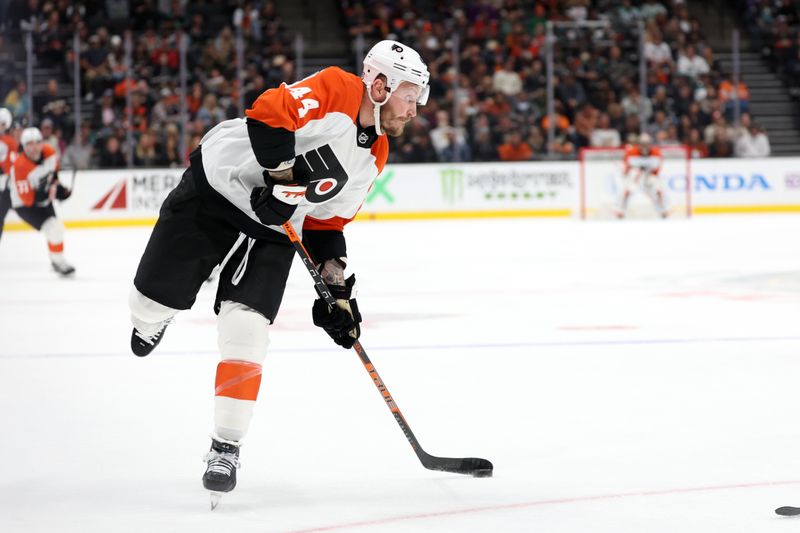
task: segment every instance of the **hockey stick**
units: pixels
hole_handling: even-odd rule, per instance
[[[493,472],[493,466],[491,462],[485,459],[477,458],[449,458],[432,456],[423,449],[409,426],[361,344],[357,339],[353,347],[403,432],[422,464],[426,469],[469,475],[476,477],[491,477]],[[282,226],[312,278],[319,293],[328,305],[332,306],[336,305],[336,301],[329,291],[311,258],[294,229],[292,223],[288,221]]]

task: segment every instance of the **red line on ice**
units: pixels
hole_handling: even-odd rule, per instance
[[[323,532],[376,525],[383,525],[396,522],[427,519],[477,513],[509,510],[542,506],[619,499],[635,497],[646,497],[703,492],[709,492],[727,490],[756,488],[763,487],[800,484],[800,480],[761,482],[726,485],[680,488],[600,495],[582,496],[506,504],[452,510],[391,517],[355,522],[298,530],[293,530],[286,533],[310,533]]]

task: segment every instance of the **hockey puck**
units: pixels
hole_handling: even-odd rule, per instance
[[[484,478],[488,477],[492,477],[493,473],[493,469],[479,469],[477,470],[476,470],[472,473],[473,477]]]

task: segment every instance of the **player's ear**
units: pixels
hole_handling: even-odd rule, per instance
[[[370,89],[373,99],[377,102],[382,102],[388,95],[385,76],[379,74],[373,82]]]

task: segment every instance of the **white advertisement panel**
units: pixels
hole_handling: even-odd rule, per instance
[[[774,208],[784,207],[788,211],[793,207],[800,211],[800,158],[764,158],[762,159],[701,159],[692,161],[692,175],[693,201],[696,212],[725,212],[727,207],[730,212],[753,210],[779,210]],[[681,180],[672,179],[669,186],[680,184]]]
[[[571,213],[577,193],[577,165],[571,161],[550,163],[488,163],[388,165],[377,179],[361,210],[360,216],[393,218],[399,215],[418,216],[431,216],[459,214],[466,216],[526,215],[531,216],[567,216]]]
[[[572,216],[579,210],[579,162],[525,162],[518,163],[416,164],[388,165],[377,179],[361,209],[359,218],[429,218],[469,216]],[[701,159],[692,161],[692,201],[696,214],[742,212],[800,211],[800,158],[768,158],[764,159]],[[73,196],[57,205],[58,214],[70,227],[152,224],[165,197],[178,184],[184,169],[146,169],[78,171]],[[664,175],[670,194],[684,194],[685,181],[681,175]],[[13,230],[25,227],[12,212],[6,220],[6,229]],[[72,171],[62,171],[62,179],[69,184],[72,178]]]
[[[60,172],[60,179],[68,186],[74,178],[73,194],[69,199],[56,203],[57,215],[70,226],[106,226],[152,224],[157,216],[159,208],[166,196],[179,182],[184,169],[132,169],[128,170],[78,171],[76,174],[69,170]],[[6,221],[6,229],[16,229],[24,226],[12,211]]]

